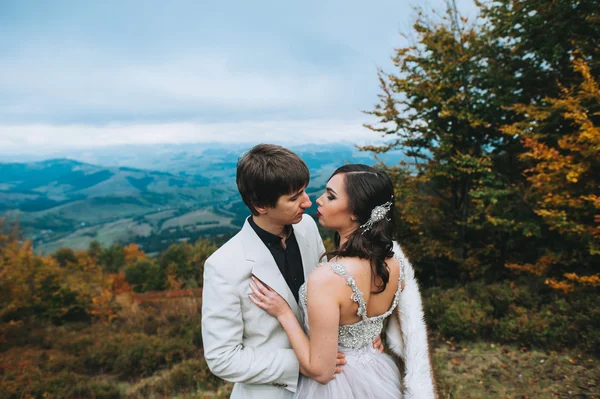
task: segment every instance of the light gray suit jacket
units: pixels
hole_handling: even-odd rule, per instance
[[[252,274],[275,290],[287,301],[297,318],[300,314],[299,306],[268,249],[246,221],[241,231],[214,253],[205,263],[202,305],[202,333],[205,357],[210,370],[218,377],[236,383],[231,398],[237,399],[252,398],[291,398],[296,390],[299,376],[299,364],[286,334],[277,319],[271,316],[250,301],[248,296],[251,292],[249,285]],[[325,250],[316,225],[311,217],[304,215],[303,220],[293,227],[301,254],[305,278],[319,264],[319,258]]]

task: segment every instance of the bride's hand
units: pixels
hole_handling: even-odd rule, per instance
[[[251,301],[272,316],[278,318],[288,312],[291,312],[289,305],[280,295],[269,287],[265,285],[253,276],[250,284],[253,294],[248,295]]]

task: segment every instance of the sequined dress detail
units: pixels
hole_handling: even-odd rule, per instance
[[[347,362],[342,373],[337,375],[335,379],[324,385],[312,379],[302,376],[295,397],[311,399],[341,398],[369,399],[402,398],[400,373],[395,363],[390,356],[373,349],[372,344],[375,339],[382,331],[386,317],[390,316],[399,304],[404,276],[405,266],[403,257],[395,256],[400,265],[400,270],[397,290],[390,308],[383,314],[371,317],[367,317],[367,306],[362,293],[358,288],[355,280],[342,263],[321,263],[319,267],[330,267],[334,273],[344,278],[352,291],[350,299],[358,304],[357,315],[362,319],[355,323],[338,326],[338,351],[345,353]],[[307,312],[307,290],[305,282],[299,289],[299,299],[305,332],[310,335]]]

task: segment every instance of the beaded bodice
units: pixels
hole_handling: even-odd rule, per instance
[[[396,292],[392,303],[388,311],[380,315],[371,317],[367,317],[367,306],[362,293],[358,288],[354,277],[348,272],[343,264],[339,263],[322,263],[318,266],[328,265],[334,273],[344,278],[347,284],[351,289],[353,293],[350,299],[359,304],[358,305],[357,315],[362,319],[355,323],[344,325],[340,325],[338,329],[338,343],[340,347],[355,349],[371,345],[374,340],[381,332],[383,328],[384,320],[391,315],[399,303],[405,267],[404,258],[396,256],[400,266],[400,270],[398,282],[398,288]],[[309,328],[307,314],[307,292],[305,283],[299,288],[300,302],[305,318],[305,327],[308,333]]]

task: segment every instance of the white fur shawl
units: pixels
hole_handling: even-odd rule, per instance
[[[403,379],[405,391],[403,399],[434,399],[436,395],[435,384],[429,355],[428,340],[421,297],[418,284],[415,278],[414,270],[398,244],[394,241],[394,251],[404,264],[404,276],[405,286],[401,294],[399,303],[386,328],[387,344],[388,348],[404,362],[404,372]]]

